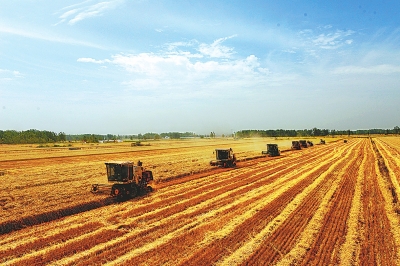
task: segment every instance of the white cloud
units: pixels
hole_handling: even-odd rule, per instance
[[[12,71],[12,72],[15,78],[16,77],[22,77],[22,74],[18,71]]]
[[[212,97],[223,98],[227,96],[232,97],[251,97],[248,95],[260,94],[272,87],[281,86],[286,83],[292,83],[295,76],[288,74],[277,74],[270,71],[267,67],[263,66],[259,58],[255,55],[249,55],[243,58],[215,57],[207,56],[190,52],[189,50],[195,51],[208,45],[195,41],[170,43],[165,46],[165,50],[158,53],[117,54],[108,59],[81,58],[77,61],[97,64],[104,63],[125,70],[124,79],[121,83],[126,89],[126,93],[136,93],[134,97],[147,97],[154,96],[166,99],[200,99]],[[228,38],[222,38],[215,41],[209,46],[220,47],[222,42]],[[226,47],[227,50],[232,51],[232,47]]]
[[[78,58],[77,61],[78,62],[91,63],[102,64],[109,61],[110,60],[96,60],[92,58]]]
[[[242,73],[247,73],[258,72],[260,65],[257,56],[251,55],[244,59],[240,60],[221,61],[209,60],[197,61],[190,56],[180,55],[162,54],[142,53],[135,55],[134,54],[128,55],[115,55],[112,60],[108,60],[110,62],[114,64],[122,67],[128,72],[138,74],[145,76],[162,77],[168,77],[180,75],[184,76],[187,75],[201,75],[205,74],[210,75],[219,75],[223,74],[229,76],[236,72],[239,76]],[[107,60],[103,60],[86,59],[81,61],[97,63],[107,61]],[[265,73],[265,69],[260,68],[264,74]]]
[[[68,10],[64,12],[58,17],[61,19],[57,24],[67,21],[68,24],[72,25],[76,23],[85,19],[103,15],[107,11],[115,8],[125,2],[122,0],[112,0],[110,1],[104,1],[98,2],[94,4],[90,4],[94,1],[85,1],[79,4],[74,5],[66,7],[61,10]]]
[[[235,37],[237,36],[235,35],[232,36],[218,39],[211,44],[200,44],[199,48],[198,49],[201,54],[214,58],[230,58],[233,53],[233,48],[225,46],[221,44],[228,39]]]
[[[335,50],[340,48],[346,45],[352,45],[354,41],[350,36],[354,35],[356,31],[350,30],[345,31],[341,30],[334,30],[331,25],[327,25],[329,26],[320,27],[315,30],[307,29],[302,30],[298,32],[298,36],[300,41],[299,48],[303,47],[303,51],[314,57],[319,58],[319,52],[323,50]],[[301,51],[296,48],[296,51],[302,52]]]
[[[286,78],[273,77],[267,68],[261,68],[259,60],[256,56],[251,55],[244,59],[216,61],[217,60],[206,60],[200,61],[182,56],[159,55],[153,54],[139,54],[137,55],[118,55],[113,57],[112,63],[122,67],[131,75],[130,80],[122,83],[129,88],[128,89],[136,91],[151,91],[162,97],[180,99],[185,98],[224,97],[224,95],[243,95],[245,89],[252,87],[255,91],[261,89],[265,89],[270,86],[277,86]]]
[[[323,49],[335,49],[341,46],[345,43],[347,44],[351,44],[353,40],[350,40],[344,39],[348,36],[352,35],[354,32],[350,30],[346,31],[337,30],[336,32],[332,33],[324,33],[319,35],[318,37],[313,40],[314,45],[319,47]]]
[[[113,56],[112,63],[118,65],[122,67],[127,71],[133,73],[141,74],[149,76],[162,76],[167,73],[171,73],[171,70],[177,71],[179,69],[185,69],[189,63],[189,59],[185,56],[179,55],[158,55],[150,53],[143,53],[135,55],[122,55],[122,54]]]
[[[164,45],[165,49],[167,50],[166,54],[173,55],[180,55],[189,58],[200,58],[205,57],[201,54],[197,53],[193,53],[189,51],[181,50],[184,49],[189,49],[195,46],[196,45],[198,45],[198,42],[194,40],[193,41],[185,42],[178,42],[168,43]]]
[[[4,69],[0,69],[0,80],[7,81],[14,80],[12,79],[18,78],[22,78],[23,76],[19,71],[13,70]]]
[[[195,41],[191,42],[176,42],[168,43],[165,45],[167,50],[170,51],[175,51],[180,47],[189,47],[193,46]]]
[[[65,22],[68,17],[73,15],[78,12],[79,12],[79,9],[73,9],[71,10],[70,10],[62,14],[59,18],[61,18],[61,21],[59,23]]]

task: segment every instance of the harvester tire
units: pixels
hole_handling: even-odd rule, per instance
[[[113,185],[111,189],[111,195],[114,196],[118,196],[120,192],[119,186],[115,185]]]
[[[126,199],[127,193],[127,191],[125,187],[120,185],[113,185],[111,188],[111,196],[112,196],[116,197],[118,201],[124,201],[122,200]]]
[[[127,194],[127,191],[124,186],[120,185],[113,185],[111,189],[111,195],[114,196],[120,201],[126,198]]]
[[[132,184],[129,189],[128,192],[129,192],[129,196],[132,198],[136,197],[138,193],[138,189],[136,185]]]

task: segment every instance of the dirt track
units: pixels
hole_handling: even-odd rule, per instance
[[[158,184],[155,193],[125,202],[110,205],[2,235],[0,242],[0,262],[12,265],[54,264],[59,265],[94,265],[98,264],[121,265],[272,265],[330,265],[334,264],[351,265],[400,265],[400,246],[398,204],[397,196],[399,183],[399,149],[396,143],[378,139],[372,140],[359,138],[350,140],[347,144],[339,142],[287,153],[278,159],[264,158],[240,162],[237,168],[229,170],[217,169]]]

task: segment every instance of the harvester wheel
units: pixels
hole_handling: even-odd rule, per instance
[[[153,191],[153,188],[151,186],[147,186],[146,189],[147,193],[149,193]]]
[[[111,189],[111,195],[114,196],[118,196],[118,195],[120,192],[120,190],[118,186],[117,185],[113,185]]]
[[[113,185],[111,189],[111,195],[116,197],[119,200],[123,200],[127,195],[127,191],[123,186],[119,185]]]
[[[137,186],[133,184],[132,184],[129,189],[129,191],[128,189],[131,198],[133,198],[137,196],[138,192]]]

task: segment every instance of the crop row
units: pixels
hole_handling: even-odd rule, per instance
[[[366,139],[351,139],[348,143],[338,142],[292,152],[278,158],[263,158],[239,163],[236,169],[215,169],[207,173],[200,173],[158,184],[154,193],[125,202],[109,205],[20,230],[5,235],[0,241],[0,257],[6,265],[37,264],[76,265],[255,265],[263,264],[295,265],[399,265],[400,243],[398,228],[400,223],[393,191],[397,193],[397,147],[379,139],[373,141]]]
[[[275,169],[265,169],[266,172],[261,179],[253,175],[259,172],[259,167],[252,170],[252,172],[247,173],[247,177],[243,179],[243,175],[252,167],[248,169],[242,168],[237,169],[236,173],[227,172],[212,176],[205,177],[181,184],[173,185],[171,187],[165,186],[154,193],[154,196],[148,204],[137,204],[129,205],[126,211],[122,212],[118,212],[113,215],[109,215],[105,217],[111,225],[108,228],[115,228],[115,224],[123,223],[124,227],[120,228],[131,228],[138,229],[137,225],[141,225],[149,221],[156,221],[163,217],[170,217],[175,213],[181,214],[183,210],[191,208],[196,210],[198,204],[208,200],[214,204],[236,199],[240,201],[246,185],[250,183],[249,194],[254,194],[251,190],[261,185],[256,182],[262,182],[267,185],[273,179],[277,180],[279,175],[271,176]],[[279,173],[285,168],[275,160],[270,162],[277,167],[276,172]],[[296,168],[302,168],[300,160],[293,167],[286,170],[287,173]],[[219,195],[223,195],[226,201],[218,200],[213,200]],[[147,231],[145,227],[139,227],[139,234]],[[315,153],[312,157],[310,154],[310,160],[314,160],[318,157]],[[280,186],[285,186],[284,179],[279,182]],[[115,241],[119,247],[122,241]],[[135,234],[131,234],[134,235],[129,239],[136,239]],[[259,200],[263,200],[263,194],[261,194]],[[210,206],[205,212],[215,207]],[[78,223],[75,218],[72,223]],[[234,198],[232,193],[237,193]],[[239,185],[234,183],[240,181]],[[146,198],[141,200],[146,202]],[[176,211],[171,211],[173,207]],[[173,219],[170,224],[174,224]],[[64,225],[66,229],[69,225]],[[290,162],[293,159],[288,158]],[[130,242],[128,237],[127,243]],[[172,227],[171,231],[175,230]],[[262,175],[262,172],[258,174]]]

